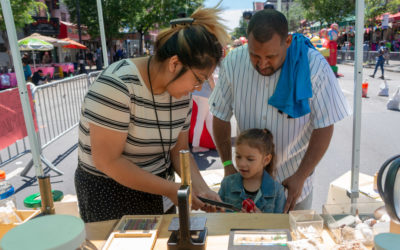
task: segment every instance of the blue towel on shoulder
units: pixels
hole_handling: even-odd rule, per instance
[[[302,35],[297,33],[292,35],[292,40],[291,44],[287,50],[287,53],[276,88],[272,96],[269,98],[268,103],[293,118],[297,118],[310,113],[310,108],[308,99],[312,97],[312,89],[308,56],[309,47],[315,49],[309,39]]]

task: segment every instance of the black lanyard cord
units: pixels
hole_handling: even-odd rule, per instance
[[[170,94],[170,101],[169,105],[170,117],[169,125],[170,133],[170,140],[167,153],[165,151],[164,147],[164,143],[161,131],[161,127],[159,122],[157,110],[154,96],[153,92],[152,85],[150,77],[150,63],[152,56],[150,56],[148,60],[147,67],[148,78],[151,92],[152,96],[153,106],[156,118],[157,125],[161,142],[161,146],[162,146],[165,163],[166,164],[168,163],[169,159],[170,151],[172,140],[172,97]]]

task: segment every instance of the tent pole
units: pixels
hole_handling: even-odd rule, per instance
[[[351,186],[351,194],[350,192],[351,203],[357,203],[357,199],[359,196],[359,179],[360,157],[360,147],[361,127],[362,89],[363,67],[363,45],[364,23],[364,0],[356,0],[356,18],[355,37],[355,55],[354,78],[354,103],[353,126],[352,156]]]
[[[30,104],[22,65],[21,56],[19,52],[15,26],[12,11],[9,0],[1,0],[1,4],[3,12],[4,22],[5,20],[7,34],[9,39],[10,47],[15,69],[20,97],[23,111],[24,118],[27,130],[28,137],[30,144],[33,160],[36,168],[36,176],[43,176],[43,171],[40,158],[39,144],[36,135],[33,119],[32,112]]]
[[[101,0],[97,0],[97,8],[99,20],[99,25],[101,38],[102,50],[104,65],[106,67],[108,67],[109,64],[108,59],[107,49],[106,42],[104,26],[103,15]]]
[[[45,175],[41,164],[40,151],[40,147],[34,125],[34,123],[25,80],[20,53],[17,44],[18,44],[14,20],[10,3],[10,0],[1,0],[1,4],[3,13],[3,17],[6,25],[6,29],[10,44],[11,52],[14,64],[18,84],[18,88],[23,111],[24,118],[32,154],[33,161],[35,166],[35,170],[39,186],[42,199],[42,208],[41,210],[42,214],[54,214],[55,210],[54,209],[53,199],[51,191],[50,177],[49,175]],[[43,185],[42,179],[47,179],[47,185]]]
[[[36,51],[32,50],[32,57],[34,65],[34,70],[36,70],[36,63],[35,65],[36,57],[35,52]]]

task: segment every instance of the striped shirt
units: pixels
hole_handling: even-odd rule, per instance
[[[159,95],[154,95],[158,118],[162,136],[162,143],[161,141],[154,108],[151,91],[146,86],[135,64],[131,60],[127,59],[115,63],[106,68],[90,87],[85,97],[81,110],[81,117],[79,127],[79,143],[78,158],[80,166],[85,170],[93,174],[106,176],[94,166],[91,151],[90,133],[89,124],[90,123],[115,131],[128,133],[122,156],[146,171],[157,174],[166,170],[170,164],[170,158],[166,163],[162,146],[163,141],[165,153],[168,153],[169,144],[173,148],[177,141],[179,132],[189,130],[192,103],[189,95],[176,99],[170,96],[167,91]],[[172,119],[170,122],[170,110],[172,110]],[[170,130],[172,130],[172,137],[170,140]]]
[[[270,76],[261,76],[251,64],[247,45],[243,45],[229,53],[222,63],[218,82],[209,99],[210,109],[213,115],[222,120],[227,121],[235,114],[239,131],[255,128],[266,128],[272,132],[274,138],[277,172],[277,180],[281,182],[296,172],[307,149],[311,134],[315,129],[329,126],[351,114],[349,106],[329,65],[323,56],[317,50],[309,49],[308,54],[312,86],[313,96],[309,101],[311,113],[295,119],[289,118],[287,114],[281,113],[274,107],[268,104],[268,100],[273,94],[280,75],[280,70]],[[297,202],[302,201],[312,190],[312,174],[306,181],[303,187],[302,193]]]

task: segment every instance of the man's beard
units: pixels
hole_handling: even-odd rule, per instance
[[[256,67],[257,72],[262,75],[265,76],[270,76],[274,74],[277,70],[276,70],[272,67],[268,67],[262,70],[258,67],[258,64]]]

